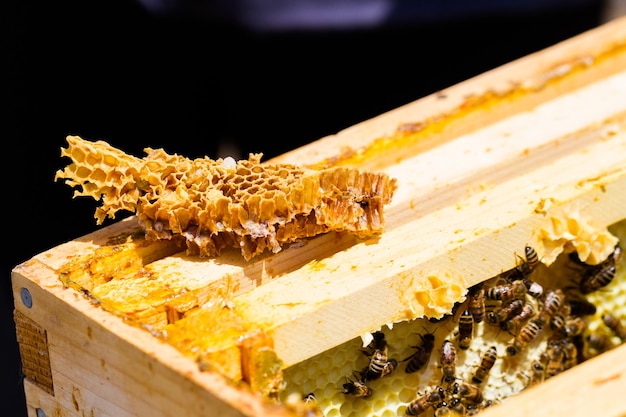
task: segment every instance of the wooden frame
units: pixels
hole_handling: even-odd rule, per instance
[[[193,293],[199,300],[206,285],[229,284],[244,321],[260,325],[271,337],[275,352],[287,367],[387,323],[440,314],[463,295],[466,288],[516,265],[511,253],[529,243],[543,247],[541,233],[554,218],[578,218],[601,229],[626,217],[626,19],[608,24],[280,156],[271,161],[316,166],[343,164],[387,172],[398,179],[399,188],[386,213],[386,229],[380,238],[362,242],[348,235],[328,234],[292,246],[277,254],[246,262],[230,251],[194,270],[194,262],[162,243],[132,249],[137,263],[117,272],[131,275],[135,266],[195,279]],[[35,417],[37,408],[50,415],[132,416],[137,415],[207,415],[286,416],[291,412],[217,372],[201,371],[193,360],[146,330],[147,324],[160,324],[157,314],[130,311],[116,317],[79,291],[65,286],[59,276],[90,265],[112,238],[138,230],[134,217],[120,222],[37,255],[12,271],[18,339],[26,374],[25,386],[29,416]],[[626,409],[618,394],[624,385],[624,346],[552,379],[544,388],[530,390],[487,412],[520,415],[530,412],[623,415]],[[71,277],[81,290],[92,291],[89,281],[113,268],[105,256],[100,270]],[[442,306],[424,303],[424,294],[434,298],[433,276],[450,293]],[[126,323],[140,314],[144,329]]]

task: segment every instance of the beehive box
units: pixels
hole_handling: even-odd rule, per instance
[[[511,335],[481,323],[475,327],[470,350],[458,349],[458,321],[470,287],[499,278],[525,264],[524,247],[536,248],[541,263],[537,279],[546,293],[574,274],[566,264],[572,251],[595,265],[609,259],[623,237],[626,214],[626,19],[616,21],[283,155],[269,162],[295,164],[312,168],[342,166],[386,173],[397,180],[397,189],[386,209],[383,234],[366,240],[345,232],[332,232],[286,244],[277,254],[262,254],[246,261],[239,250],[225,250],[217,257],[190,256],[172,241],[147,241],[135,216],[37,255],[12,270],[16,327],[22,358],[29,416],[188,416],[403,415],[413,400],[446,384],[446,408],[440,403],[419,414],[549,415],[564,414],[617,416],[626,414],[621,395],[626,382],[626,348],[619,345],[534,385],[531,365],[545,353],[550,334],[529,342],[520,355],[508,355],[505,350]],[[383,332],[398,366],[390,376],[371,381],[372,396],[357,399],[343,392],[367,362],[368,334]],[[620,260],[609,284],[590,295],[595,311],[585,315],[587,332],[602,332],[599,318],[608,311],[625,321],[626,282]],[[459,396],[454,384],[470,380],[481,356],[491,344],[498,346],[497,363],[483,389],[488,403],[455,411],[452,400]],[[406,358],[428,333],[437,340],[427,368],[406,374]],[[444,383],[441,351],[445,339],[457,346],[455,380]],[[319,408],[299,400],[313,392]]]

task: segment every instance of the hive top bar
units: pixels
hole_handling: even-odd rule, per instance
[[[74,196],[89,196],[102,201],[95,214],[98,224],[122,209],[137,215],[150,240],[179,239],[186,242],[189,253],[216,257],[224,247],[239,247],[246,261],[268,249],[275,253],[280,251],[284,244],[331,231],[346,231],[364,239],[380,234],[384,227],[383,207],[390,202],[396,187],[396,180],[383,173],[364,172],[355,168],[337,167],[322,169],[308,169],[289,164],[260,164],[261,154],[250,154],[249,159],[237,161],[231,158],[213,160],[207,157],[192,160],[182,156],[168,154],[162,149],[145,148],[147,157],[139,158],[127,154],[103,141],[90,142],[77,136],[67,136],[68,148],[62,148],[61,155],[72,159],[72,163],[56,173],[55,180],[64,179],[69,186],[82,188]]]

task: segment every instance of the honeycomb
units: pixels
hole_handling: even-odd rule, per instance
[[[619,243],[607,258],[594,265],[582,262],[574,247],[582,248],[580,244],[565,245],[568,249],[559,254],[549,266],[543,262],[542,256],[532,257],[539,252],[527,247],[530,253],[515,254],[519,259],[518,267],[490,279],[470,290],[467,298],[441,319],[420,318],[382,327],[286,369],[284,375],[286,386],[282,399],[293,403],[295,398],[314,398],[319,408],[319,414],[328,417],[369,416],[389,417],[407,415],[436,416],[440,415],[457,416],[474,415],[486,407],[497,405],[528,387],[539,383],[621,343],[626,337],[626,271]],[[524,277],[526,285],[517,298],[532,307],[525,323],[542,321],[540,330],[531,338],[516,336],[525,342],[517,349],[511,349],[515,338],[505,317],[507,301],[489,298],[511,293],[519,277]],[[384,335],[387,358],[394,366],[389,374],[368,380],[366,376],[379,339],[371,335]],[[482,294],[485,303],[484,318],[478,322],[469,316],[469,302]],[[618,242],[626,240],[626,220],[608,227],[608,233]],[[453,380],[444,380],[444,370],[450,369],[443,345],[454,347]],[[562,302],[551,316],[543,316],[545,305],[553,306],[554,294],[560,295]],[[361,382],[370,390],[367,396],[353,395]],[[432,341],[430,355],[421,355],[424,342]],[[598,270],[612,264],[615,269],[603,268],[615,274],[598,274]],[[473,387],[477,387],[481,402],[470,394]],[[432,404],[420,402],[418,398],[432,400]],[[472,323],[471,331],[465,332],[468,322]]]
[[[396,188],[396,180],[382,173],[363,172],[353,168],[339,167],[324,169],[307,169],[287,164],[260,164],[262,154],[250,154],[248,160],[198,158],[193,160],[159,149],[145,148],[146,157],[138,158],[127,154],[103,141],[88,141],[76,136],[67,136],[68,148],[61,148],[61,156],[70,158],[73,162],[55,174],[55,181],[63,178],[70,187],[78,187],[73,196],[88,196],[102,202],[95,213],[98,225],[121,209],[136,214],[145,230],[147,239],[182,239],[186,244],[188,253],[203,256],[217,256],[225,246],[239,248],[246,261],[267,250],[277,253],[285,243],[331,231],[345,231],[363,238],[382,233],[384,225],[383,207],[390,202]]]

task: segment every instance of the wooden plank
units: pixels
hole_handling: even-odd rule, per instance
[[[394,164],[406,157],[440,145],[451,139],[467,134],[518,113],[526,111],[540,104],[623,70],[626,66],[626,17],[622,17],[545,49],[521,58],[435,93],[323,138],[273,158],[270,162],[298,163],[305,165],[343,164],[357,166],[364,169],[377,169]]]
[[[531,387],[514,396],[507,399],[504,403],[487,408],[481,411],[481,416],[488,417],[500,416],[505,414],[510,417],[567,415],[572,416],[581,416],[600,415],[604,417],[620,417],[626,415],[626,404],[623,400],[624,390],[626,383],[626,344],[591,359],[556,376],[535,387]]]

